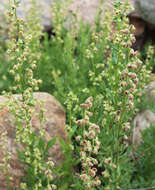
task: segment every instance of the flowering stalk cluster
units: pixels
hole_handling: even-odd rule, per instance
[[[8,136],[7,131],[5,131],[1,134],[0,139],[0,143],[1,151],[2,149],[1,155],[3,155],[2,163],[1,161],[0,164],[0,169],[2,172],[5,177],[6,175],[6,187],[8,190],[10,182],[11,180],[12,182],[12,177],[9,171],[10,171],[11,167],[9,161],[11,157],[11,153],[9,151],[5,151],[8,149],[7,142],[8,144],[7,134]]]
[[[67,153],[67,164],[63,163],[62,171],[54,167],[53,159],[45,157],[43,149],[46,145],[46,143],[40,149],[41,140],[44,136],[44,130],[42,127],[45,121],[43,108],[38,115],[40,122],[40,133],[38,138],[33,131],[31,122],[32,116],[36,114],[34,108],[36,101],[33,97],[33,91],[38,90],[39,84],[43,81],[34,79],[34,72],[41,59],[43,60],[41,67],[41,77],[45,77],[46,83],[48,83],[46,90],[53,93],[53,89],[51,85],[51,81],[55,88],[55,95],[61,102],[65,104],[67,111],[67,129],[73,144],[71,147],[74,152],[75,157],[80,157],[79,161],[81,165],[77,180],[67,186],[69,189],[79,188],[80,184],[82,189],[99,189],[112,190],[127,189],[126,184],[130,184],[131,174],[130,168],[131,164],[129,154],[130,150],[129,139],[132,133],[131,121],[137,110],[137,105],[141,102],[142,96],[142,92],[148,80],[150,64],[150,60],[153,56],[147,58],[145,66],[139,58],[140,56],[138,52],[134,51],[131,47],[135,40],[132,34],[133,26],[129,26],[126,15],[129,11],[129,4],[121,0],[114,3],[114,11],[107,14],[103,20],[100,8],[98,18],[92,28],[88,25],[85,27],[83,23],[74,23],[69,14],[69,8],[70,0],[64,1],[54,0],[52,7],[52,12],[53,30],[55,34],[50,40],[45,38],[46,43],[42,42],[43,49],[41,58],[40,41],[42,27],[40,25],[40,12],[37,11],[36,0],[29,0],[33,5],[26,16],[27,22],[23,19],[17,17],[16,10],[18,3],[14,0],[13,5],[8,13],[8,18],[10,23],[9,38],[9,47],[7,52],[10,57],[11,67],[10,72],[14,79],[14,86],[11,87],[11,92],[17,92],[22,94],[20,100],[14,99],[10,93],[8,97],[10,100],[9,108],[15,117],[14,124],[16,128],[16,142],[22,144],[24,148],[24,157],[22,161],[29,167],[26,172],[30,174],[33,170],[33,174],[28,176],[20,185],[17,189],[44,189],[53,190],[57,188],[53,183],[54,179],[54,171],[62,178],[65,184],[62,188],[66,188],[66,174],[68,179],[74,179],[74,175],[68,169],[71,157],[67,148],[63,147],[64,157]],[[6,167],[5,173],[8,173],[10,154],[6,155],[3,163]],[[73,24],[68,27],[68,15]],[[34,184],[30,185],[28,182],[32,181],[32,175],[35,180]],[[149,48],[150,55],[154,53],[153,49]],[[89,97],[83,104],[79,104],[87,97]],[[49,76],[44,75],[49,71]],[[3,141],[6,142],[4,133]],[[43,68],[47,72],[42,72]],[[62,185],[58,184],[58,188]]]
[[[97,65],[89,72],[90,80],[96,86],[97,90],[100,94],[96,98],[97,109],[103,110],[103,117],[102,124],[103,128],[101,128],[103,134],[100,141],[103,141],[102,154],[105,150],[105,157],[99,161],[103,163],[102,166],[106,169],[102,172],[102,176],[106,179],[104,181],[107,189],[120,189],[121,180],[120,176],[120,172],[123,168],[120,170],[122,160],[121,155],[129,146],[129,140],[131,132],[130,122],[133,116],[136,112],[136,107],[137,103],[141,101],[142,90],[146,84],[149,76],[150,71],[147,70],[146,67],[139,58],[139,53],[131,48],[132,44],[136,41],[132,33],[134,28],[128,24],[128,21],[125,15],[128,11],[128,7],[129,5],[127,1],[123,3],[122,1],[117,1],[119,2],[114,3],[114,13],[113,22],[115,25],[115,30],[112,36],[109,40],[111,40],[108,48],[110,49],[106,59],[106,63],[104,62],[102,67]],[[107,138],[107,134],[109,137],[109,144],[105,143],[103,138]],[[104,147],[104,144],[111,147],[111,148]],[[101,39],[102,43],[104,43],[104,39]],[[104,163],[101,160],[104,159]]]
[[[33,178],[36,177],[35,183],[30,185],[36,190],[42,188],[49,190],[55,190],[56,186],[50,182],[53,181],[53,174],[52,170],[54,166],[53,160],[46,159],[40,146],[38,141],[39,139],[35,134],[32,129],[32,116],[36,115],[34,108],[37,102],[33,96],[33,92],[39,89],[38,85],[43,81],[34,78],[33,73],[37,66],[37,62],[39,61],[40,55],[39,51],[40,47],[40,40],[42,27],[40,25],[40,19],[35,15],[38,15],[36,8],[36,1],[34,0],[31,1],[32,6],[30,10],[29,15],[26,23],[23,18],[18,18],[17,14],[16,9],[19,4],[16,0],[14,0],[8,13],[8,19],[10,23],[11,29],[9,32],[10,41],[9,42],[9,48],[7,52],[10,58],[12,64],[12,68],[9,72],[14,78],[15,85],[11,88],[11,92],[19,92],[22,95],[20,100],[13,97],[11,93],[9,93],[8,97],[10,100],[9,107],[9,111],[14,115],[15,119],[13,123],[16,129],[16,142],[21,144],[24,149],[22,161],[28,166],[27,171],[30,170],[27,177],[31,182],[32,170],[33,172]],[[25,181],[20,184],[20,189],[27,189],[32,188]],[[42,108],[39,115],[40,122],[40,126],[45,119]],[[40,127],[39,133],[40,133],[40,139],[43,138],[44,136],[44,129]],[[46,180],[46,186],[44,186],[45,178]],[[38,176],[44,176],[43,179]]]
[[[100,128],[99,126],[95,124],[90,122],[90,117],[94,116],[93,115],[93,113],[89,111],[91,109],[92,105],[93,98],[91,97],[89,97],[85,102],[85,103],[80,105],[84,110],[84,118],[76,121],[76,125],[80,127],[82,132],[82,134],[78,136],[76,136],[76,140],[80,145],[80,150],[79,155],[80,153],[80,159],[82,167],[82,172],[79,176],[80,178],[83,182],[86,188],[91,189],[92,189],[100,185],[102,183],[101,182],[97,175],[97,167],[98,163],[97,159],[93,157],[93,155],[97,155],[99,151],[100,146],[100,142],[98,138],[98,136],[100,133]]]
[[[33,32],[36,31],[32,28],[30,31],[30,27],[35,25],[35,22],[30,23],[30,26],[25,22],[23,18],[19,18],[17,17],[16,8],[15,3],[8,12],[8,19],[10,23],[10,28],[9,35],[10,39],[9,44],[8,43],[9,48],[7,52],[10,57],[11,61],[12,64],[13,62],[12,68],[9,72],[14,78],[15,86],[10,88],[12,91],[21,93],[25,90],[27,89],[23,97],[25,100],[25,96],[29,96],[28,94],[32,92],[34,90],[39,90],[38,85],[42,82],[41,80],[37,80],[33,78],[33,72],[36,68],[36,66],[37,62],[40,57],[38,54],[39,42],[41,35],[41,33],[38,27],[37,28],[37,32]],[[33,13],[34,14],[35,10]],[[34,48],[35,45],[35,50]]]
[[[155,69],[155,63],[154,65],[155,56],[155,47],[153,45],[149,45],[148,49],[147,47],[147,53],[146,51],[147,54],[145,62],[146,67],[148,70],[152,70],[154,73]]]
[[[65,22],[68,18],[67,19],[68,14],[69,6],[72,0],[68,0],[66,1],[62,0],[60,3],[58,0],[54,0],[51,7],[52,20],[54,27],[54,31],[56,36],[57,37],[53,39],[57,41],[57,43],[63,43],[63,33],[62,33],[65,26],[64,27]]]

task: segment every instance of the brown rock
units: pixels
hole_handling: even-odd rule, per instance
[[[47,141],[51,140],[54,136],[58,136],[63,138],[63,140],[67,141],[67,134],[65,130],[65,113],[62,107],[58,101],[51,95],[47,93],[34,93],[34,98],[38,100],[44,101],[44,103],[43,108],[47,110],[45,113],[45,118],[48,119],[44,122],[45,134],[45,140]],[[20,180],[20,176],[24,174],[23,170],[23,166],[19,163],[17,154],[16,150],[17,148],[21,150],[22,150],[22,146],[21,145],[16,143],[15,140],[15,125],[14,127],[12,123],[13,121],[13,116],[8,112],[8,108],[5,106],[4,108],[0,110],[0,143],[4,143],[3,142],[1,138],[4,131],[7,131],[7,137],[6,150],[4,151],[7,151],[11,153],[11,158],[9,162],[11,167],[9,171],[9,172],[13,177],[12,183],[13,187],[18,187],[19,182]],[[49,150],[49,152],[52,156],[53,160],[56,164],[61,164],[63,160],[62,151],[60,146],[58,140],[57,140],[53,147]],[[35,116],[33,116],[32,123],[32,127],[36,132],[37,135],[40,127],[40,124],[39,119]],[[5,177],[3,173],[0,169],[0,190],[6,190],[6,175]],[[0,164],[1,164],[4,157],[5,152],[3,152],[1,145],[0,148]],[[7,99],[2,96],[0,96],[0,105],[4,103]],[[40,105],[37,104],[35,107],[35,113],[39,113],[40,109]],[[14,95],[15,98],[20,99],[21,95]]]

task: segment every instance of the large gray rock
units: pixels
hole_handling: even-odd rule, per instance
[[[153,81],[152,79],[152,81],[146,88],[147,100],[149,101],[153,101],[155,105],[155,75],[152,74]]]
[[[146,129],[150,127],[151,126],[155,126],[155,113],[154,113],[150,110],[146,110],[138,113],[137,114],[134,119],[133,124],[133,133],[132,142],[134,146],[135,150],[140,143],[141,143],[142,139],[142,137],[141,132]],[[146,102],[150,102],[149,101],[152,103],[152,107],[155,107],[155,81],[153,81],[146,87],[145,91],[146,97]]]
[[[135,8],[136,12],[140,15],[139,16],[149,23],[155,25],[155,0],[135,0]]]
[[[154,126],[155,126],[155,114],[149,110],[145,110],[145,111],[138,113],[134,119],[133,124],[134,124],[133,131],[132,143],[134,147],[134,149],[136,149],[138,145],[142,142],[142,136],[141,132],[146,129],[150,127],[151,125]]]
[[[155,39],[154,35],[155,31],[155,0],[134,0],[134,3],[135,11],[131,12],[128,16],[130,21],[130,24],[133,24],[135,28],[134,34],[136,38],[136,43],[133,44],[133,48],[136,50],[140,50],[140,51],[144,49],[145,45],[148,41],[151,41],[154,45],[155,43]]]
[[[12,115],[8,112],[8,107],[5,106],[4,108],[0,110],[0,143],[4,144],[4,140],[2,139],[2,135],[5,131],[7,132],[6,147],[5,152],[0,145],[0,164],[3,164],[3,159],[6,151],[10,153],[11,153],[11,158],[9,162],[11,167],[9,171],[9,172],[13,177],[11,185],[12,185],[18,189],[19,189],[18,186],[20,182],[20,177],[24,174],[23,167],[24,166],[19,163],[16,150],[17,148],[21,150],[23,150],[23,148],[20,144],[15,142],[15,127],[12,123],[14,119]],[[61,105],[60,104],[54,97],[47,93],[34,93],[34,98],[38,100],[44,101],[44,103],[43,108],[47,110],[45,113],[45,118],[47,119],[43,124],[45,131],[45,140],[47,141],[51,140],[54,136],[57,136],[62,137],[67,143],[67,133],[65,129],[65,113]],[[52,156],[53,160],[56,164],[61,164],[63,160],[62,150],[60,146],[59,141],[57,140],[53,147],[49,150],[49,152]],[[32,121],[32,130],[37,132],[36,133],[37,135],[40,128],[40,123],[39,119],[34,115]],[[2,171],[1,169],[0,171],[0,190],[6,190],[6,177]],[[39,113],[40,109],[40,105],[38,103],[35,107],[35,113]],[[2,96],[0,96],[0,105],[4,103],[7,99]],[[21,95],[14,95],[15,98],[20,99]]]

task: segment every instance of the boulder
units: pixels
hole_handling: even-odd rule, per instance
[[[133,130],[132,145],[133,143],[135,150],[140,143],[141,143],[142,139],[141,131],[146,129],[150,127],[151,126],[155,126],[155,113],[154,113],[150,110],[145,110],[140,112],[138,112],[133,121]],[[146,102],[150,102],[151,101],[153,107],[155,107],[155,81],[153,81],[146,87],[145,91],[146,95]]]
[[[151,43],[155,44],[155,34],[154,36],[155,30],[155,26],[151,24],[146,21],[135,11],[134,11],[132,12],[131,12],[127,15],[129,19],[130,24],[134,25],[135,29],[133,33],[135,35],[136,41],[133,45],[134,50],[136,50],[140,51],[144,49],[146,43],[149,42],[153,42]]]
[[[135,44],[133,44],[133,48],[136,50],[143,50],[144,47],[147,42],[150,41],[154,44],[155,44],[155,34],[154,36],[155,30],[155,1],[153,0],[135,0],[134,3],[135,10],[132,12],[128,14],[130,24],[133,24],[135,27],[134,36],[135,34],[136,40]]]
[[[65,129],[65,113],[62,107],[58,101],[51,95],[47,93],[34,93],[34,98],[38,100],[40,100],[44,102],[43,109],[47,110],[44,115],[46,119],[43,124],[45,131],[45,140],[48,141],[52,139],[53,137],[58,136],[63,138],[63,140],[67,142],[67,133]],[[20,176],[24,175],[23,166],[19,162],[16,150],[17,148],[21,150],[22,150],[22,146],[18,143],[18,145],[15,141],[15,126],[12,124],[14,117],[9,113],[7,105],[1,109],[0,110],[0,144],[3,144],[2,133],[7,132],[6,140],[6,149],[5,151],[7,151],[12,154],[11,155],[11,159],[9,160],[10,166],[9,174],[11,174],[13,178],[10,184],[14,186],[12,187],[18,187],[20,180]],[[52,155],[53,162],[56,164],[61,164],[63,160],[62,150],[60,146],[58,139],[50,150],[49,149],[49,154]],[[37,135],[40,128],[40,122],[36,115],[37,114],[34,114],[34,115],[32,119],[32,130],[37,132],[36,133]],[[6,177],[2,171],[1,169],[0,171],[0,190],[6,190]],[[5,152],[4,152],[1,146],[0,147],[0,165],[1,163],[2,165]],[[40,105],[36,103],[35,109],[35,113],[37,113],[41,112],[40,111]],[[2,105],[7,99],[2,96],[0,96],[0,105]],[[20,100],[21,96],[19,95],[13,95],[16,99]]]
[[[142,142],[142,136],[141,132],[146,129],[150,127],[151,125],[154,126],[155,126],[155,114],[149,110],[144,110],[146,111],[143,111],[137,114],[135,118],[134,117],[133,125],[134,125],[133,129],[133,133],[132,142],[134,149],[136,149],[138,145]]]
[[[153,25],[155,25],[155,1],[153,0],[135,0],[135,4],[134,2],[136,12],[137,12],[140,17],[147,22]]]
[[[147,100],[147,101],[151,101],[155,103],[155,74],[152,74],[153,77],[151,78],[153,79],[151,83],[146,87],[146,91],[147,97],[146,96]]]

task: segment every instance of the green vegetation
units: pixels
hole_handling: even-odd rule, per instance
[[[101,8],[98,10],[94,25],[86,24],[81,20],[78,20],[75,13],[70,17],[67,7],[70,1],[66,1],[62,2],[55,0],[51,7],[52,16],[53,20],[52,25],[54,35],[49,39],[47,35],[42,33],[42,28],[40,25],[40,18],[33,15],[37,14],[36,1],[32,0],[33,3],[26,21],[17,17],[16,10],[19,6],[16,0],[15,0],[8,13],[8,19],[10,24],[9,37],[8,41],[1,40],[3,44],[0,50],[0,74],[2,77],[0,81],[0,92],[6,94],[11,100],[12,94],[17,93],[22,94],[23,106],[14,101],[9,103],[10,112],[16,117],[15,123],[17,130],[16,140],[26,146],[24,151],[18,151],[20,161],[25,164],[26,174],[23,178],[19,189],[32,190],[52,190],[56,189],[63,190],[83,190],[87,189],[92,190],[127,190],[127,189],[154,185],[154,175],[155,171],[149,172],[148,167],[153,169],[155,137],[146,135],[146,145],[142,144],[140,148],[137,152],[138,161],[132,160],[130,154],[132,150],[132,146],[128,142],[132,132],[132,126],[131,122],[143,99],[142,90],[148,83],[154,59],[154,52],[149,49],[149,56],[145,65],[140,59],[141,55],[133,50],[131,46],[135,39],[132,33],[134,27],[129,25],[126,15],[129,10],[129,6],[128,2],[119,1],[114,4],[114,9],[113,13],[106,11],[103,19]],[[31,123],[32,115],[36,102],[33,98],[33,92],[38,90],[48,92],[56,97],[65,108],[67,117],[66,128],[73,146],[71,146],[59,139],[62,148],[64,153],[64,162],[61,166],[55,166],[48,154],[48,149],[54,144],[56,139],[51,139],[45,147],[44,138],[44,130],[40,128],[40,136],[38,137],[31,130],[32,125]],[[152,152],[147,154],[139,159],[139,154],[152,146]],[[43,109],[39,115],[41,126],[44,119]],[[70,25],[67,24],[69,16],[72,20]],[[9,176],[7,185],[8,189],[13,187],[9,187]],[[23,129],[23,120],[26,126]],[[40,40],[43,35],[45,40]],[[9,156],[5,156],[9,161]],[[8,173],[7,168],[4,172]],[[3,137],[5,141],[5,133]]]
[[[155,150],[155,127],[152,126],[152,127],[143,131],[143,141],[141,145],[140,144],[137,150],[136,150],[134,154],[135,158],[135,165],[133,178],[133,182],[134,186],[142,187],[155,186],[155,168],[154,164]]]

